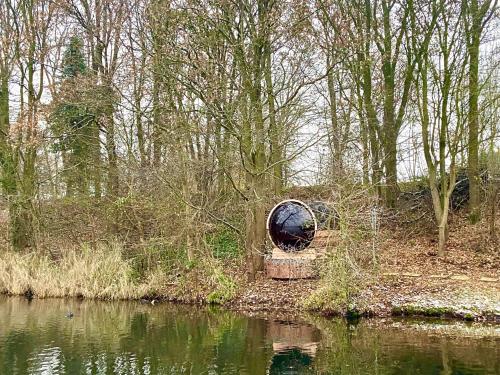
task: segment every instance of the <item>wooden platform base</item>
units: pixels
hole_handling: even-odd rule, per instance
[[[301,260],[297,259],[276,259],[270,258],[265,261],[265,270],[268,278],[279,279],[299,279],[316,278],[318,274],[314,260],[304,259]]]
[[[326,255],[327,249],[333,248],[338,241],[339,236],[336,230],[324,230],[317,232],[313,241],[307,249],[295,253],[285,252],[278,248],[273,248],[272,253],[270,258],[265,260],[265,270],[268,278],[279,279],[297,279],[318,278],[318,262]]]

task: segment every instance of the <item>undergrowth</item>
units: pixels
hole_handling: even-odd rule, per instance
[[[364,311],[364,307],[359,305],[358,296],[365,286],[367,279],[372,272],[376,272],[377,266],[377,246],[376,241],[379,216],[376,204],[370,197],[367,191],[361,188],[343,189],[338,186],[335,209],[339,216],[338,220],[339,242],[332,248],[327,249],[327,256],[318,265],[320,276],[319,286],[312,294],[303,301],[304,308],[328,314],[338,314],[352,317],[356,317]]]
[[[77,297],[101,299],[135,299],[151,292],[165,283],[166,274],[157,269],[150,270],[143,281],[139,281],[134,270],[133,261],[123,257],[121,245],[114,243],[100,244],[92,248],[87,245],[69,249],[61,253],[59,259],[52,259],[49,255],[37,253],[19,253],[10,251],[0,252],[0,292],[14,295],[29,294],[42,298],[49,297]]]
[[[241,252],[241,247],[239,243],[239,239],[237,233],[225,227],[216,229],[216,231],[207,235],[206,242],[214,257],[219,259],[236,258],[242,255]]]
[[[362,287],[362,282],[360,272],[357,266],[349,256],[347,252],[337,249],[337,251],[330,253],[324,261],[320,268],[321,278],[319,286],[309,297],[305,299],[303,304],[306,309],[326,313],[346,315],[352,314],[356,314],[358,310],[356,303],[356,297]]]
[[[56,257],[37,252],[23,253],[8,251],[0,252],[0,293],[15,295],[23,294],[40,298],[55,297],[77,297],[99,299],[138,299],[148,295],[189,301],[200,299],[216,304],[222,304],[233,298],[237,291],[237,283],[223,271],[224,265],[222,261],[209,256],[188,262],[180,260],[175,262],[170,258],[156,254],[160,250],[153,248],[149,249],[155,254],[146,261],[148,251],[135,258],[125,257],[122,245],[114,241],[93,246],[85,245],[64,250]]]
[[[229,301],[236,296],[237,289],[237,285],[233,279],[229,276],[224,273],[221,268],[215,267],[212,272],[211,281],[214,284],[215,288],[207,297],[207,302],[213,304],[223,304]]]

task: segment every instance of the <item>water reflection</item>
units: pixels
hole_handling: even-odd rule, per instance
[[[320,331],[314,326],[304,323],[298,324],[293,321],[285,321],[273,320],[268,325],[267,337],[272,340],[272,345],[274,354],[272,359],[269,374],[302,374],[313,373],[313,358],[315,357],[320,339]]]
[[[0,297],[0,374],[273,374],[500,374],[498,355],[498,339],[482,339],[429,334],[428,330],[406,329],[389,326],[372,327],[367,321],[351,327],[342,321],[311,317],[288,319],[257,319],[226,311],[167,305],[151,306],[127,302],[111,303],[69,300],[35,300],[29,305],[25,299]],[[72,320],[65,317],[68,309],[74,313]]]

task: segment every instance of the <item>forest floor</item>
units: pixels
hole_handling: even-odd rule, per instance
[[[486,320],[500,322],[500,245],[489,240],[485,226],[469,224],[465,217],[455,216],[451,222],[448,244],[445,257],[437,257],[437,248],[436,237],[431,228],[409,228],[396,224],[381,230],[378,248],[379,271],[367,277],[367,281],[355,298],[356,308],[360,314],[369,316],[412,315],[451,317],[469,320]],[[234,308],[248,311],[263,310],[294,310],[303,309],[304,299],[320,286],[320,280],[287,280],[283,281],[269,279],[260,274],[256,281],[245,286],[240,293],[229,305]]]
[[[486,320],[500,322],[500,243],[489,239],[486,221],[471,226],[463,213],[450,216],[450,230],[445,257],[437,256],[437,233],[431,219],[406,220],[394,219],[388,220],[383,224],[377,239],[376,251],[378,260],[377,270],[367,269],[361,271],[362,283],[353,295],[355,313],[368,316],[415,315],[449,317],[471,320]],[[38,255],[17,255],[0,257],[0,290],[9,294],[24,294],[28,291],[37,297],[81,296],[85,298],[118,299],[131,299],[148,298],[195,304],[210,302],[210,294],[214,293],[213,284],[223,284],[222,295],[228,308],[250,312],[268,312],[304,311],[307,298],[324,285],[326,280],[313,279],[295,280],[275,280],[267,278],[263,273],[259,274],[254,282],[249,283],[244,280],[244,261],[232,261],[223,265],[216,262],[218,271],[214,273],[213,264],[205,263],[196,268],[168,279],[163,275],[158,275],[158,281],[145,285],[137,285],[129,280],[130,269],[120,256],[120,249],[112,246],[98,251],[69,252],[66,266],[54,268],[55,262],[41,262]],[[321,314],[333,314],[341,311],[318,309]],[[112,269],[112,274],[106,276],[102,269]],[[86,255],[87,258],[78,259],[74,254]],[[372,253],[368,243],[366,253]]]

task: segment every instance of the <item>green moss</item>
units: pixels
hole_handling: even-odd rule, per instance
[[[428,316],[441,316],[453,314],[453,310],[449,308],[443,307],[432,307],[434,308],[430,308],[424,309],[424,314]]]
[[[307,310],[314,311],[318,311],[338,314],[342,314],[347,308],[347,295],[342,291],[335,288],[326,286],[322,286],[316,290],[308,297],[302,302],[303,307]]]
[[[471,313],[465,313],[463,317],[466,321],[473,321],[475,318],[473,314]]]
[[[406,305],[402,306],[397,306],[392,309],[393,315],[412,316],[440,317],[450,315],[454,315],[453,309],[446,307],[430,307],[411,305]]]
[[[402,308],[400,306],[396,306],[392,308],[392,314],[396,316],[399,316],[403,314]]]

